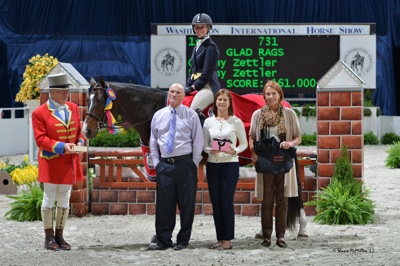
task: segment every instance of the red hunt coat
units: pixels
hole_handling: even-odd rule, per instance
[[[66,121],[63,121],[58,111],[50,100],[37,108],[32,114],[32,124],[34,132],[34,136],[36,143],[39,148],[38,159],[38,181],[41,182],[57,184],[73,184],[84,179],[80,158],[80,154],[64,154],[64,143],[76,143],[80,142],[84,145],[84,137],[81,131],[81,126],[78,106],[71,102],[66,102],[65,115]]]

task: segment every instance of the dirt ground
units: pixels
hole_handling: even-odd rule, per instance
[[[194,222],[193,231],[189,248],[179,251],[170,249],[163,251],[147,251],[148,243],[155,230],[154,225],[155,217],[146,215],[132,216],[96,216],[88,215],[82,218],[71,217],[68,221],[65,230],[65,238],[72,246],[72,251],[48,251],[43,248],[44,236],[42,222],[16,222],[5,219],[4,214],[9,208],[10,199],[0,194],[0,265],[200,265],[396,265],[400,265],[400,169],[388,169],[384,167],[388,146],[366,146],[364,152],[364,183],[371,193],[370,197],[376,204],[375,223],[363,226],[347,225],[334,226],[321,225],[312,221],[314,217],[308,217],[308,239],[297,239],[296,235],[288,232],[285,238],[289,248],[282,249],[273,244],[269,249],[260,245],[261,241],[254,239],[254,235],[260,228],[260,217],[236,217],[234,248],[228,251],[210,250],[209,246],[215,242],[215,232],[212,216],[197,215]],[[177,217],[177,226],[173,236],[174,238],[179,228],[179,217]]]

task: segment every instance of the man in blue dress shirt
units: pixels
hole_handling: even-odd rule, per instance
[[[176,250],[180,250],[187,247],[190,239],[195,210],[195,203],[197,187],[198,169],[199,164],[202,158],[201,154],[203,148],[204,138],[201,125],[198,116],[196,112],[182,104],[182,101],[185,96],[184,88],[181,84],[175,83],[170,86],[168,93],[169,106],[159,110],[154,114],[151,125],[150,150],[157,175],[156,216],[156,223],[157,245],[149,247],[149,250],[163,250],[172,247]],[[176,244],[173,246],[172,235],[176,221],[176,208],[177,204],[180,212],[181,228],[177,236]],[[172,152],[169,147],[169,140],[173,137]],[[171,133],[171,127],[174,128]],[[173,126],[171,126],[171,119]]]

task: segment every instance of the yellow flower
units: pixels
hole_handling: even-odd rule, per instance
[[[17,185],[30,184],[28,183],[36,182],[38,178],[38,170],[37,166],[29,165],[23,168],[17,168],[10,173],[10,175],[14,183]]]
[[[58,59],[52,56],[49,56],[47,52],[45,55],[41,56],[38,54],[34,56],[29,59],[29,63],[26,67],[25,71],[23,74],[23,81],[20,87],[20,91],[16,95],[15,101],[20,102],[25,102],[29,99],[38,99],[40,96],[40,89],[38,86],[41,81],[58,63]]]
[[[7,164],[5,162],[1,161],[0,164],[0,170],[6,170],[7,166]]]
[[[38,178],[38,168],[36,165],[32,165],[29,161],[29,156],[25,154],[24,161],[19,164],[20,165],[10,164],[9,160],[4,161],[6,162],[0,161],[0,170],[4,170],[8,172],[10,175],[13,181],[16,185],[31,184],[29,183],[37,182]]]

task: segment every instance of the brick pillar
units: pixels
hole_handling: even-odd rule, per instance
[[[70,211],[72,215],[79,217],[85,216],[88,212],[88,192],[89,194],[88,185],[88,173],[87,168],[88,162],[87,153],[83,153],[81,156],[81,162],[82,168],[85,178],[81,181],[73,185],[73,188],[71,193],[71,197],[70,201],[71,207]],[[79,106],[81,120],[81,124],[83,124],[83,121],[86,115],[87,105],[87,101],[88,89],[82,89],[70,88],[70,94],[69,101],[73,102]],[[49,97],[49,90],[41,90],[40,101],[41,104],[47,101]],[[88,143],[85,145],[88,146]]]
[[[344,144],[348,149],[349,155],[352,165],[354,173],[354,177],[363,181],[363,90],[361,87],[358,89],[347,90],[343,89],[336,89],[322,90],[317,93],[317,123],[318,169],[317,190],[330,184],[334,171],[334,165],[341,152],[341,148]]]

